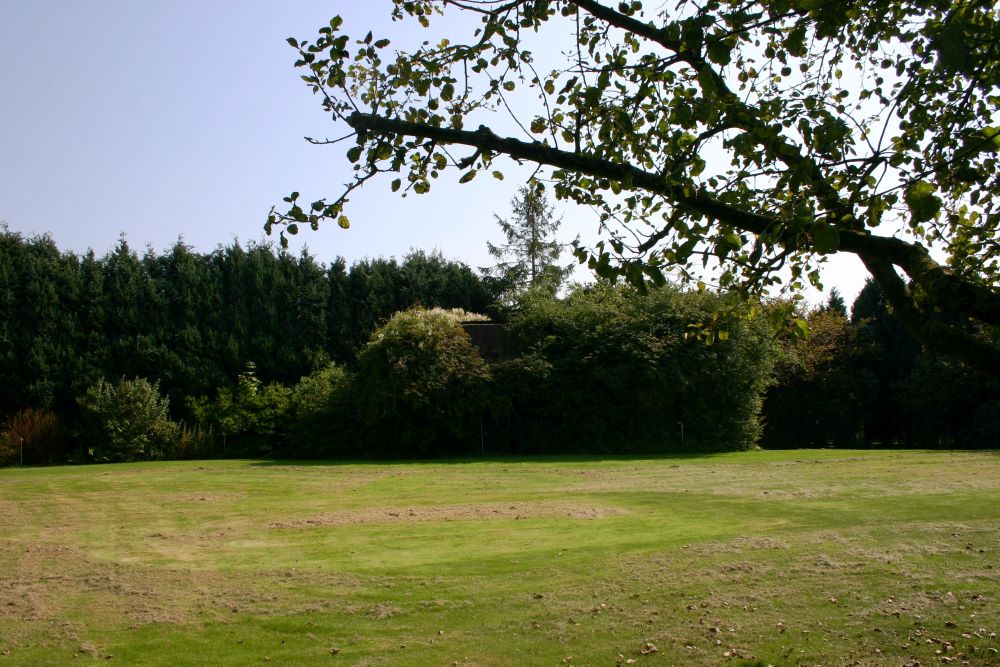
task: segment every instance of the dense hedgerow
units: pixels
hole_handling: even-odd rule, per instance
[[[299,457],[334,457],[346,455],[361,456],[357,434],[358,424],[352,393],[352,376],[345,368],[332,363],[302,378],[291,390],[288,413],[288,440],[285,446],[286,453]]]
[[[710,345],[690,334],[730,304],[724,298],[708,293],[683,292],[672,288],[655,289],[643,294],[628,288],[599,286],[577,289],[564,300],[530,296],[510,325],[510,332],[521,355],[496,367],[490,445],[494,450],[531,453],[717,451],[753,448],[760,431],[758,418],[762,393],[770,376],[774,355],[772,336],[766,323],[734,317],[722,327],[726,332]]]

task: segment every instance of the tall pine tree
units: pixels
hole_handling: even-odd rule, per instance
[[[488,251],[498,262],[495,266],[484,270],[503,300],[508,300],[530,289],[541,288],[554,294],[571,271],[571,266],[562,267],[557,263],[561,252],[561,246],[555,237],[562,220],[554,217],[554,209],[549,204],[544,190],[538,184],[530,184],[519,188],[516,196],[511,200],[512,216],[510,220],[494,215],[507,241],[499,245],[487,242]]]

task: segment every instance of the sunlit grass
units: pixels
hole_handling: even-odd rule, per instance
[[[228,461],[0,470],[0,664],[59,664],[73,658],[148,664],[309,664],[488,665],[737,664],[759,660],[766,664],[926,664],[946,658],[978,664],[1000,663],[1000,623],[1000,457],[993,453],[830,451],[823,450],[647,459],[496,460],[483,462],[339,465]]]

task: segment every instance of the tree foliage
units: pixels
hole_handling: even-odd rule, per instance
[[[651,453],[686,451],[717,451],[753,448],[761,431],[758,418],[763,390],[770,378],[774,359],[773,335],[762,317],[751,322],[738,318],[716,323],[724,333],[709,346],[695,333],[714,318],[724,298],[708,292],[686,292],[668,287],[643,294],[632,288],[603,285],[576,289],[561,301],[534,292],[521,305],[509,328],[521,355],[496,368],[492,447],[520,453],[583,452]]]
[[[100,462],[133,461],[158,458],[168,451],[178,434],[178,426],[168,418],[168,408],[169,400],[160,395],[158,383],[151,383],[143,378],[123,379],[113,384],[102,379],[90,387],[79,400],[82,416],[88,439],[92,446],[93,460]]]
[[[357,172],[341,196],[304,203],[292,192],[287,210],[272,212],[266,226],[292,233],[330,218],[347,227],[345,207],[351,192],[379,175],[390,174],[392,191],[421,194],[447,170],[459,170],[465,183],[482,171],[503,178],[501,156],[539,165],[557,197],[597,208],[608,231],[608,239],[577,254],[601,275],[625,275],[633,284],[664,283],[666,269],[694,278],[708,270],[721,287],[757,293],[785,281],[792,290],[819,281],[824,256],[840,251],[857,255],[877,281],[897,316],[922,344],[1000,374],[1000,351],[979,335],[981,327],[1000,324],[998,209],[1000,129],[994,118],[1000,105],[1000,24],[994,3],[950,0],[842,0],[718,0],[649,6],[635,0],[610,5],[596,0],[392,0],[392,17],[429,26],[440,12],[470,16],[470,30],[404,54],[373,34],[351,39],[336,16],[313,42],[290,39],[305,80],[355,142],[346,151]],[[565,59],[549,64],[536,46],[568,39]],[[942,248],[949,260],[938,263],[927,247]],[[939,313],[957,314],[958,321],[941,320]],[[524,130],[520,137],[508,136],[508,127]]]
[[[865,425],[873,423],[877,416],[874,412],[878,386],[876,375],[870,367],[874,343],[863,328],[853,326],[838,306],[839,295],[834,292],[827,305],[808,314],[809,335],[805,337],[785,336],[773,384],[767,391],[764,406],[765,425],[761,445],[768,448],[787,448],[841,446],[858,446],[866,441]]]
[[[102,377],[144,377],[159,381],[161,390],[172,398],[174,417],[183,417],[187,396],[214,396],[221,387],[235,388],[247,362],[255,362],[261,382],[290,384],[330,361],[349,363],[374,330],[397,311],[416,304],[483,311],[494,299],[489,289],[470,267],[436,253],[410,252],[398,262],[393,259],[362,260],[349,267],[341,258],[325,266],[305,250],[295,256],[262,244],[234,244],[199,254],[180,241],[163,253],[136,254],[124,239],[106,256],[60,252],[50,237],[25,238],[0,227],[0,420],[26,407],[47,407],[71,422],[76,416],[76,398]]]
[[[257,377],[256,364],[249,362],[233,388],[222,386],[214,398],[203,396],[189,399],[191,413],[200,424],[214,429],[225,438],[235,439],[235,447],[230,449],[246,454],[256,455],[269,453],[273,442],[283,434],[289,406],[290,390],[283,385],[275,382],[265,384]]]
[[[885,296],[873,281],[869,281],[856,299],[852,309],[852,327],[865,345],[855,352],[862,372],[870,373],[877,381],[877,393],[864,409],[866,442],[885,446],[899,443],[911,446],[975,448],[994,447],[1000,415],[1000,382],[995,378],[929,351],[924,351],[889,309]]]
[[[490,378],[490,370],[453,314],[418,307],[395,314],[383,327],[379,328],[359,354],[355,388],[358,409],[362,422],[362,437],[372,442],[372,450],[388,456],[413,457],[449,454],[473,453],[479,450],[479,431],[486,385]]]
[[[0,427],[0,465],[7,463],[42,464],[58,461],[67,454],[66,448],[67,438],[58,416],[49,409],[26,408],[10,416]]]
[[[302,378],[291,390],[288,415],[289,419],[287,450],[297,456],[326,457],[348,454],[356,456],[360,455],[356,433],[357,422],[350,392],[353,378],[343,367],[331,363]]]
[[[509,300],[529,289],[543,289],[552,294],[556,292],[573,267],[561,267],[558,262],[563,247],[555,237],[562,220],[554,217],[554,209],[549,203],[544,190],[534,185],[521,186],[511,202],[512,216],[509,220],[493,214],[507,242],[499,246],[487,241],[489,254],[499,263],[484,271],[501,286],[499,290]]]

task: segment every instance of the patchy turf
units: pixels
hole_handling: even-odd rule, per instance
[[[0,470],[0,665],[108,661],[132,664],[530,665],[793,664],[1000,664],[1000,462],[997,453],[842,451],[793,451],[650,459],[583,459],[356,465],[231,461]]]

